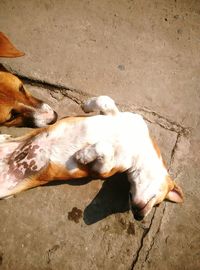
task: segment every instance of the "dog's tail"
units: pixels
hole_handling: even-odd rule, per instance
[[[100,111],[101,114],[108,115],[115,115],[119,113],[119,111],[114,101],[114,100],[107,96],[100,96],[98,97],[94,97],[85,102],[82,106],[82,108],[86,113]]]

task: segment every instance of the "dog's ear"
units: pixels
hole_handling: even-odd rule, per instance
[[[1,32],[0,33],[0,57],[6,57],[10,58],[19,57],[24,55],[25,54],[14,47],[14,46],[5,35]]]
[[[177,203],[182,203],[183,201],[183,192],[181,188],[173,181],[174,187],[173,186],[172,190],[169,191],[166,197],[167,200]]]

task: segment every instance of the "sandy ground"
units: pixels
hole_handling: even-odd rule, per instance
[[[47,101],[62,116],[81,112],[80,105],[88,96],[106,94],[115,99],[121,109],[138,112],[145,117],[153,135],[157,139],[172,176],[184,189],[185,201],[182,205],[163,203],[152,211],[151,215],[141,222],[135,221],[128,208],[128,194],[129,186],[125,175],[116,176],[104,182],[100,180],[89,181],[78,181],[36,188],[9,199],[0,201],[0,269],[45,270],[74,269],[137,270],[141,269],[184,270],[189,269],[196,270],[200,269],[200,191],[199,186],[200,138],[200,1],[178,0],[134,0],[111,1],[101,0],[78,0],[68,1],[60,0],[30,1],[0,0],[0,19],[1,31],[7,34],[16,46],[27,54],[24,58],[0,60],[9,70],[21,76],[29,89],[37,96]],[[26,129],[8,129],[4,127],[0,132],[18,135],[28,131]]]

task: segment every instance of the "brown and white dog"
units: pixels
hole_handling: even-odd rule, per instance
[[[140,115],[128,112],[120,112],[112,99],[106,96],[89,99],[82,107],[85,112],[101,111],[101,115],[87,116],[67,117],[48,127],[39,129],[25,136],[14,139],[10,138],[5,135],[1,135],[0,154],[0,198],[4,198],[33,187],[45,184],[53,180],[64,180],[89,176],[95,174],[101,178],[106,178],[116,173],[126,172],[130,183],[130,200],[132,209],[136,219],[141,219],[149,213],[153,206],[160,203],[165,199],[175,202],[183,202],[183,195],[181,189],[170,177],[164,164],[157,146],[151,140],[146,123]]]
[[[12,126],[41,127],[54,123],[57,119],[57,115],[49,105],[38,99],[32,96],[28,91],[23,84],[21,80],[14,75],[8,72],[0,71],[0,125],[8,126]],[[0,57],[16,57],[23,56],[24,53],[16,49],[5,35],[0,31]]]

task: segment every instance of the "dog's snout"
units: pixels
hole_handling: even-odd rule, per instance
[[[131,209],[134,213],[137,213],[142,211],[145,207],[145,203],[142,202],[138,204],[132,204]]]
[[[150,212],[152,208],[155,205],[156,201],[156,195],[154,195],[147,201],[139,199],[133,198],[131,204],[131,209],[133,213],[135,219],[137,220],[141,220]]]
[[[131,209],[135,211],[139,211],[143,209],[146,205],[146,203],[141,200],[139,201],[134,198],[133,198],[131,193],[129,193],[129,202],[130,200]]]
[[[144,218],[144,214],[142,210],[145,208],[145,204],[144,203],[140,203],[136,205],[133,204],[131,207],[131,210],[133,214],[135,219],[138,220],[142,220]]]

